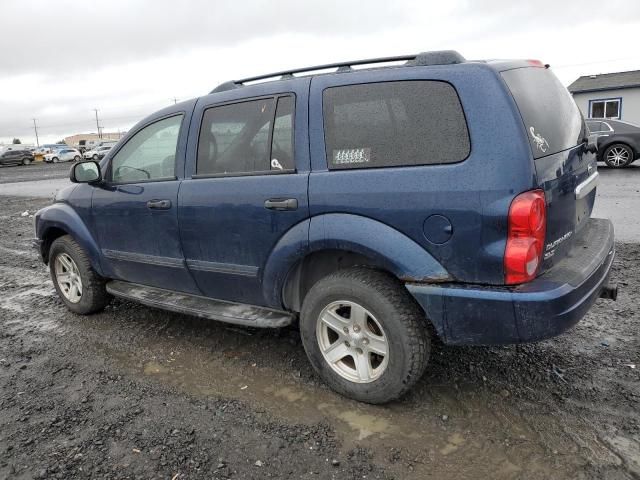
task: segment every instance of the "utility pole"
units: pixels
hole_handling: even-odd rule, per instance
[[[174,104],[177,104],[178,99],[175,97],[172,99],[174,100]]]
[[[35,133],[37,145],[38,148],[39,146],[39,141],[37,127],[36,120],[37,119],[33,118],[33,122]]]
[[[96,123],[98,136],[101,140],[102,136],[100,129],[98,114],[98,108],[94,109],[95,113]]]

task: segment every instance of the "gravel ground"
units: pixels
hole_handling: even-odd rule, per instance
[[[56,297],[47,271],[29,247],[33,219],[20,213],[46,206],[47,200],[0,197],[0,382],[0,478],[161,478],[165,479],[204,478],[408,478],[640,479],[640,362],[638,295],[635,289],[640,279],[640,244],[618,244],[612,280],[620,284],[619,302],[600,300],[577,327],[561,337],[532,345],[491,348],[457,348],[436,344],[428,371],[413,391],[402,400],[386,406],[369,406],[346,400],[328,390],[311,371],[295,329],[270,331],[236,328],[114,300],[104,312],[86,317],[70,314]]]

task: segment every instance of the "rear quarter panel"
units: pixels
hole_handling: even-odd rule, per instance
[[[534,180],[533,165],[526,135],[512,98],[493,70],[486,65],[469,63],[460,65],[387,69],[342,75],[338,74],[318,76],[312,80],[310,102],[311,175],[309,193],[312,218],[329,213],[349,213],[375,220],[395,229],[422,247],[444,267],[452,278],[458,281],[491,284],[503,283],[503,260],[506,238],[506,219],[511,201],[515,195],[532,187]],[[341,170],[328,171],[325,150],[322,99],[323,90],[333,86],[399,80],[436,80],[448,82],[457,90],[467,121],[472,151],[467,159],[457,164]],[[451,238],[443,244],[431,243],[422,232],[425,219],[434,214],[443,215],[451,221],[453,232]]]

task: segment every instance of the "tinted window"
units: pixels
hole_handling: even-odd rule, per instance
[[[293,170],[295,167],[294,161],[293,138],[293,117],[294,101],[293,97],[282,97],[278,99],[272,139],[271,164],[270,164],[271,170]]]
[[[581,114],[571,95],[550,70],[545,68],[530,67],[511,70],[501,73],[516,102],[525,126],[534,158],[538,158],[547,155],[568,149],[580,143],[585,136],[586,132],[585,125]]]
[[[602,122],[587,122],[587,125],[591,133],[599,132],[603,130],[602,126]]]
[[[470,143],[465,117],[457,93],[449,83],[435,81],[399,81],[335,87],[324,90],[323,102],[327,162],[329,169],[379,167],[451,163],[463,160],[469,155]]]
[[[134,182],[175,177],[175,158],[180,127],[183,118],[182,114],[161,120],[145,127],[134,135],[114,156],[111,163],[112,181],[117,182]]]
[[[275,99],[268,98],[209,108],[204,113],[199,139],[196,174],[239,173],[270,171],[270,130],[274,115]]]

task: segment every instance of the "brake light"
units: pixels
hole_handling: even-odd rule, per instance
[[[528,282],[535,277],[542,262],[546,229],[546,204],[543,190],[532,190],[521,194],[515,197],[510,206],[508,220],[508,234],[504,258],[505,284],[510,285]]]
[[[542,61],[535,59],[530,59],[526,62],[531,66],[535,67],[544,68],[545,66],[545,65]]]

